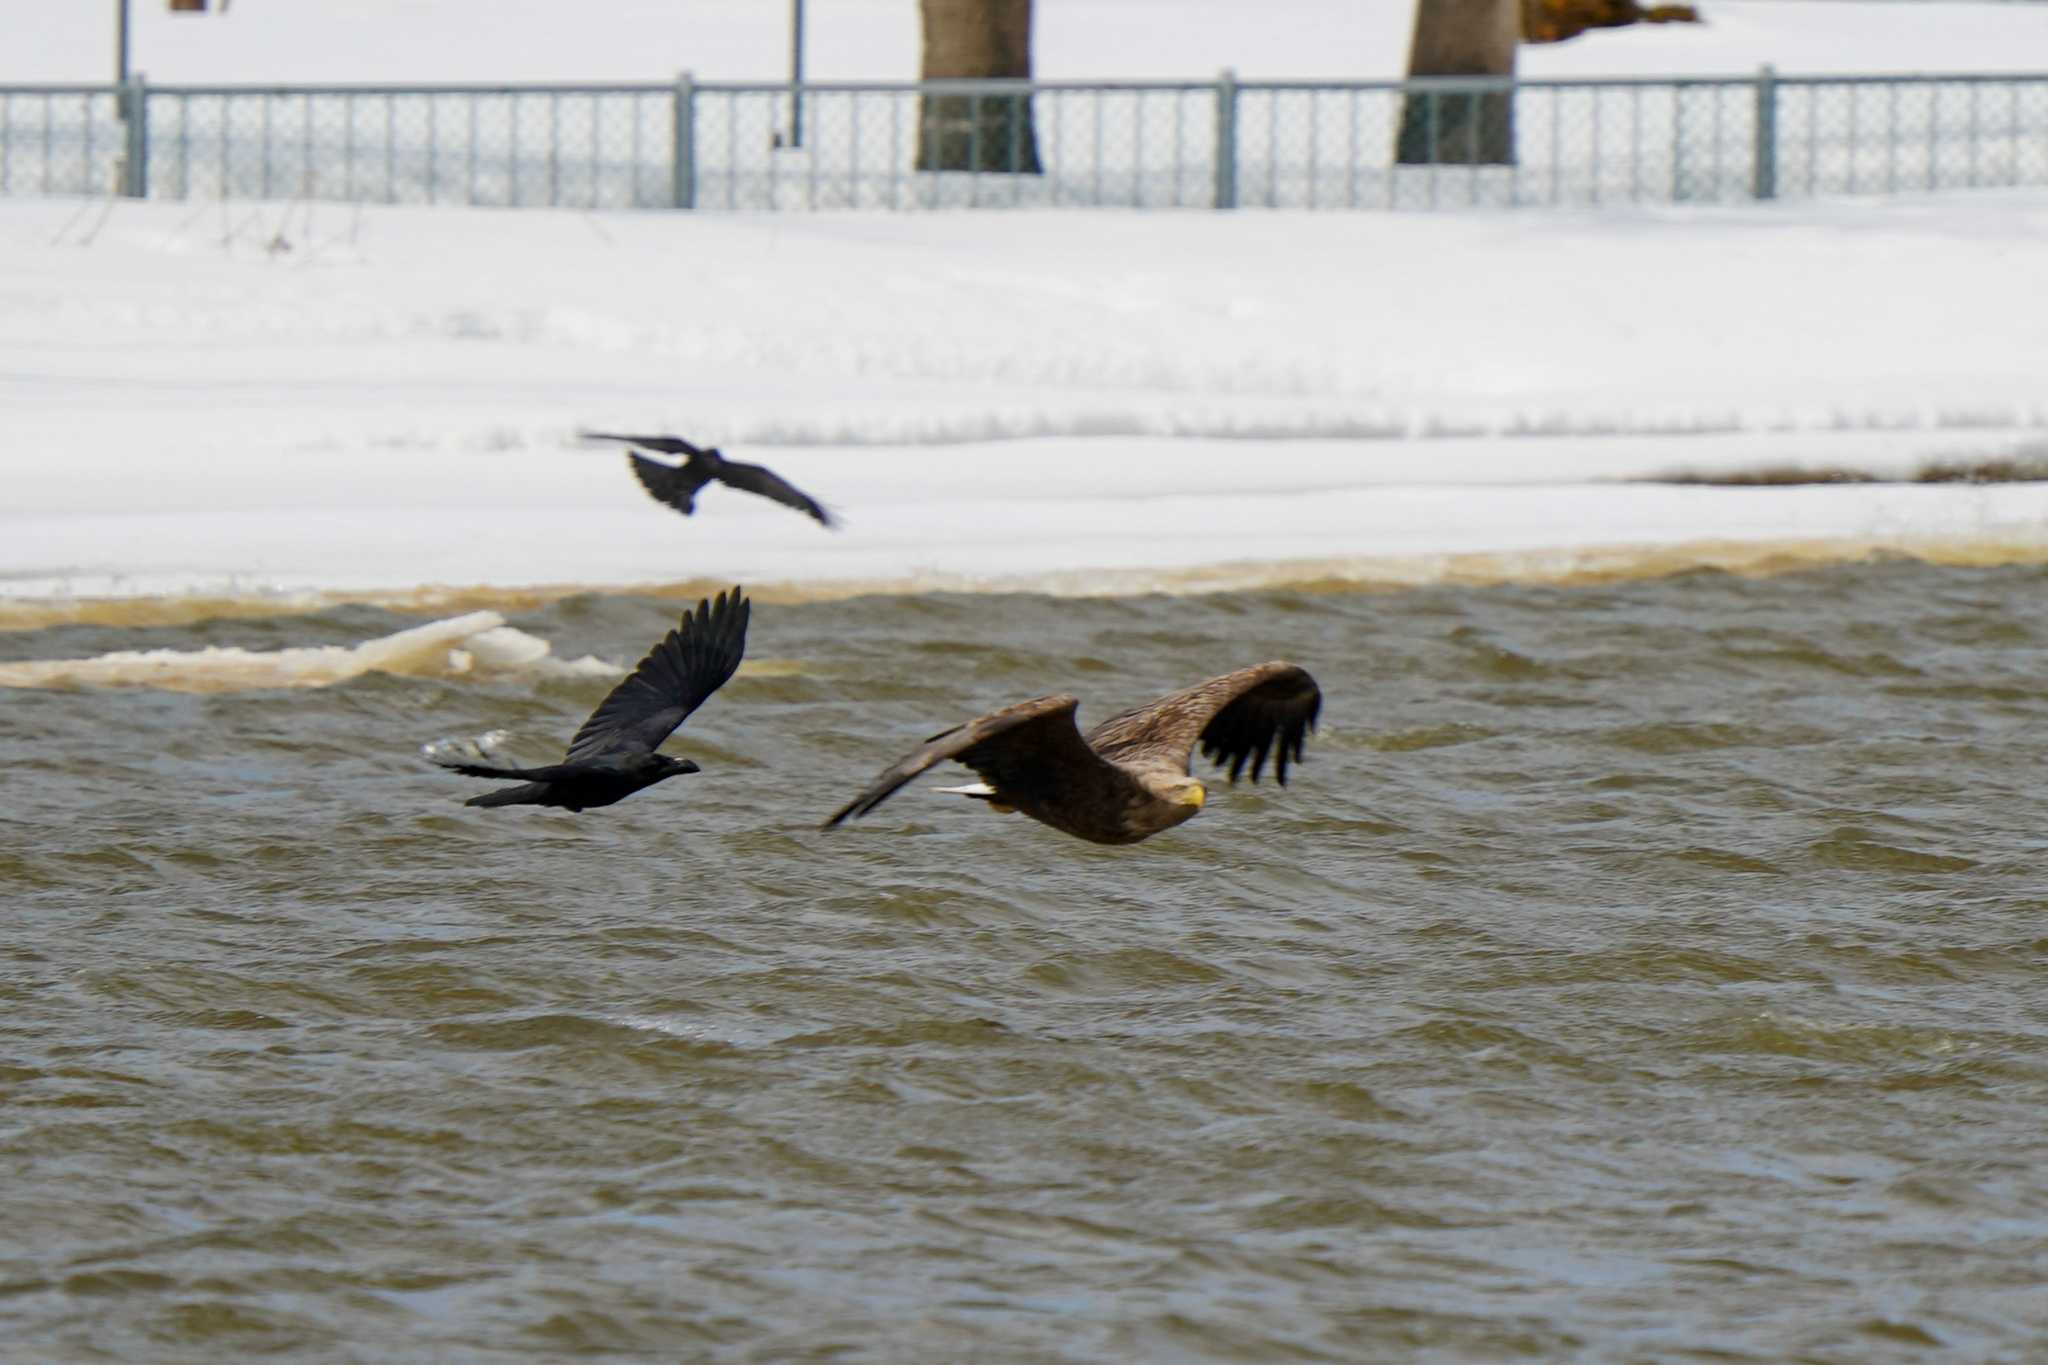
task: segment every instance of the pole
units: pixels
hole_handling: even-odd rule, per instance
[[[1776,76],[1773,66],[1766,64],[1760,67],[1755,84],[1754,138],[1752,164],[1752,194],[1757,201],[1776,198],[1777,173],[1776,160],[1777,144],[1776,125],[1777,121]]]
[[[132,120],[132,91],[129,83],[130,67],[130,0],[116,0],[116,76],[115,103],[116,117],[126,128],[125,149],[115,171],[116,189],[121,194],[129,194],[133,191],[137,169],[134,161],[136,124]]]
[[[117,105],[126,124],[126,134],[121,166],[121,195],[132,198],[147,197],[148,171],[147,99],[144,74],[138,71],[117,92]]]
[[[678,75],[674,89],[672,118],[673,128],[672,154],[671,203],[675,209],[693,209],[696,201],[695,128],[695,84],[693,72],[685,71]]]
[[[1216,118],[1214,160],[1213,208],[1232,209],[1238,206],[1237,168],[1237,78],[1233,68],[1225,68],[1220,72],[1216,85]]]
[[[801,147],[803,116],[801,86],[803,80],[804,22],[805,0],[792,0],[791,17],[791,103],[790,111],[791,127],[789,146]]]

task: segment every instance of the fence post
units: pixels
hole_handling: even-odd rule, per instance
[[[125,126],[125,137],[120,192],[123,197],[146,198],[148,183],[148,142],[146,117],[147,101],[144,74],[138,71],[130,74],[117,89],[117,100]]]
[[[695,82],[691,72],[685,71],[678,75],[673,96],[672,208],[686,210],[694,208],[696,195],[695,145]]]
[[[1671,201],[1677,203],[1686,201],[1688,197],[1685,160],[1686,140],[1686,94],[1689,88],[1681,83],[1672,86]]]
[[[1753,197],[1758,200],[1770,200],[1777,196],[1777,79],[1773,65],[1766,64],[1760,67],[1756,79],[1753,164]]]
[[[1234,70],[1226,67],[1219,74],[1216,86],[1216,134],[1213,208],[1221,209],[1237,208],[1237,81]]]

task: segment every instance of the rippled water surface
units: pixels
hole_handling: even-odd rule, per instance
[[[560,1359],[1701,1359],[2038,1359],[2048,1336],[2048,572],[1877,562],[1764,579],[1698,573],[1609,586],[1085,600],[936,597],[757,606],[746,671],[671,742],[706,771],[587,815],[461,807],[475,787],[420,760],[421,741],[507,728],[516,756],[545,761],[610,685],[601,675],[362,676],[325,688],[219,691],[14,689],[0,693],[0,1330],[14,1359]],[[814,823],[918,738],[984,708],[1052,690],[1080,692],[1085,720],[1231,666],[1292,657],[1323,682],[1326,720],[1290,788],[1217,788],[1199,819],[1132,849],[1100,849],[913,785],[869,819],[823,835]],[[315,616],[145,628],[69,625],[0,635],[0,662],[162,647],[352,645],[422,619],[353,607]],[[512,616],[558,654],[631,662],[675,617],[675,602],[586,596]]]

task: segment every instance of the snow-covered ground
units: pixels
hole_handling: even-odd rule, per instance
[[[1888,546],[1981,559],[2048,550],[2048,496],[2039,485],[1735,489],[1629,482],[1684,472],[1804,466],[1905,474],[1926,463],[2048,452],[2048,196],[2017,193],[1755,207],[1445,215],[1059,212],[756,216],[0,200],[0,620],[49,619],[52,599],[180,593],[373,595],[430,600],[527,585],[617,586],[718,578],[820,593],[884,586],[1031,586],[1082,591],[1327,579],[1548,576],[1807,558]],[[173,17],[139,4],[138,62],[160,79],[641,76],[687,64],[713,75],[774,75],[780,5],[647,2],[562,6],[425,4],[239,0],[228,16]],[[1079,0],[1040,0],[1041,69],[1059,75],[1210,70],[1387,74],[1406,45],[1405,6],[1300,1],[1286,24],[1247,24],[1244,5],[1103,1],[1099,23],[1125,38],[1084,44]],[[1824,35],[1837,68],[2009,66],[2048,18],[2042,7],[1751,2],[1708,5],[1713,27],[1602,34],[1527,54],[1529,68],[1696,40],[1744,64],[1816,69]],[[768,503],[712,488],[688,522],[644,498],[616,450],[578,444],[578,428],[677,431],[769,463],[844,514],[837,535]],[[813,0],[819,75],[907,75],[914,65],[914,4]],[[87,76],[82,6],[59,6],[39,44],[0,47],[0,76]],[[675,24],[721,36],[702,61],[662,46]],[[425,36],[392,44],[378,15]],[[1368,50],[1349,68],[1311,57]]]
[[[2018,300],[2048,297],[2048,196],[1992,195],[1933,202],[1555,215],[1037,214],[724,216],[0,201],[0,388],[7,413],[0,580],[11,595],[643,583],[705,576],[812,585],[1021,582],[1133,586],[1149,572],[1314,561],[1317,575],[1412,576],[1441,557],[1683,542],[2038,538],[2048,501],[2035,487],[1728,489],[1617,483],[1679,472],[1804,464],[1902,473],[1923,462],[2038,453],[2048,444],[2048,320]],[[837,535],[767,502],[712,488],[688,522],[644,497],[616,449],[578,444],[577,429],[679,431],[765,461],[843,512]]]

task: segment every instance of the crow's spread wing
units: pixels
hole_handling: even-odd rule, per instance
[[[807,514],[828,528],[834,527],[834,520],[826,508],[762,465],[726,460],[714,477],[735,489],[760,495]]]
[[[1301,760],[1306,733],[1314,727],[1322,704],[1319,686],[1302,667],[1283,661],[1271,661],[1210,679],[1109,719],[1090,732],[1086,740],[1112,762],[1169,764],[1185,773],[1197,742],[1205,756],[1229,768],[1229,779],[1235,783],[1249,761],[1252,781],[1257,782],[1270,752],[1275,758],[1275,777],[1284,786],[1289,762]]]
[[[708,453],[705,450],[682,438],[671,435],[634,435],[584,431],[579,433],[580,439],[617,441],[667,454],[686,456]]]
[[[832,815],[823,826],[828,828],[851,816],[865,815],[910,780],[940,762],[953,758],[974,770],[1002,794],[1030,799],[1051,800],[1110,782],[1125,783],[1128,779],[1098,756],[1082,738],[1074,722],[1078,699],[1070,695],[1054,695],[1016,704],[985,715],[937,735],[882,772],[860,795]]]
[[[571,742],[566,756],[569,763],[588,761],[615,751],[653,751],[705,700],[734,674],[743,656],[750,604],[736,587],[712,600],[701,601],[596,708]]]
[[[641,484],[656,500],[687,514],[691,513],[693,496],[714,477],[693,464],[677,466],[649,458],[635,451],[628,454],[632,469]]]

